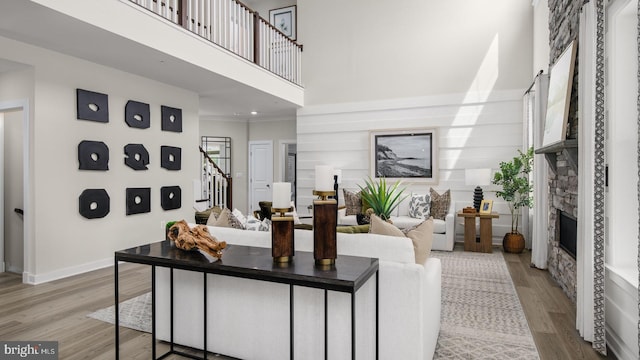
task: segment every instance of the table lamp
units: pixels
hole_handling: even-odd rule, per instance
[[[481,186],[491,185],[491,169],[465,169],[465,185],[470,186],[476,185],[474,190],[473,201],[473,205],[476,211],[479,212],[481,203],[483,199],[483,191]]]

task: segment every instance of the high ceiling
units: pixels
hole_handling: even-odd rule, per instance
[[[294,117],[296,106],[279,98],[185,62],[177,58],[127,39],[29,1],[19,0],[2,0],[0,7],[0,36],[31,44],[159,81],[193,91],[200,95],[200,117],[248,120],[249,119]],[[21,64],[6,60],[0,55],[0,72],[10,71],[19,68]],[[258,116],[249,115],[253,111],[258,111]]]

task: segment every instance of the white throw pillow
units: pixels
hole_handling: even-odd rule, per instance
[[[412,194],[409,206],[409,215],[413,218],[422,219],[426,219],[430,217],[430,208],[431,202],[429,194]]]

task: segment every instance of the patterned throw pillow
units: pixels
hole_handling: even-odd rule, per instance
[[[431,200],[429,194],[412,194],[409,206],[409,215],[413,218],[422,219],[426,219],[430,217]]]
[[[269,219],[264,219],[260,224],[259,228],[258,226],[258,231],[270,231],[271,227],[271,220]]]
[[[357,193],[352,192],[346,189],[343,189],[344,198],[346,215],[356,215],[362,213],[362,202],[361,197],[359,192]]]
[[[431,215],[435,219],[445,220],[445,218],[449,210],[450,202],[450,190],[446,190],[443,194],[439,194],[434,190],[430,187],[431,209]]]
[[[244,226],[232,213],[229,209],[225,208],[220,214],[213,226],[224,227],[230,227],[244,230]]]

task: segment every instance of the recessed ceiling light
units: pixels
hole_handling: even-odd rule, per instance
[[[251,111],[250,114],[253,115],[257,115],[258,114],[257,111]]]

